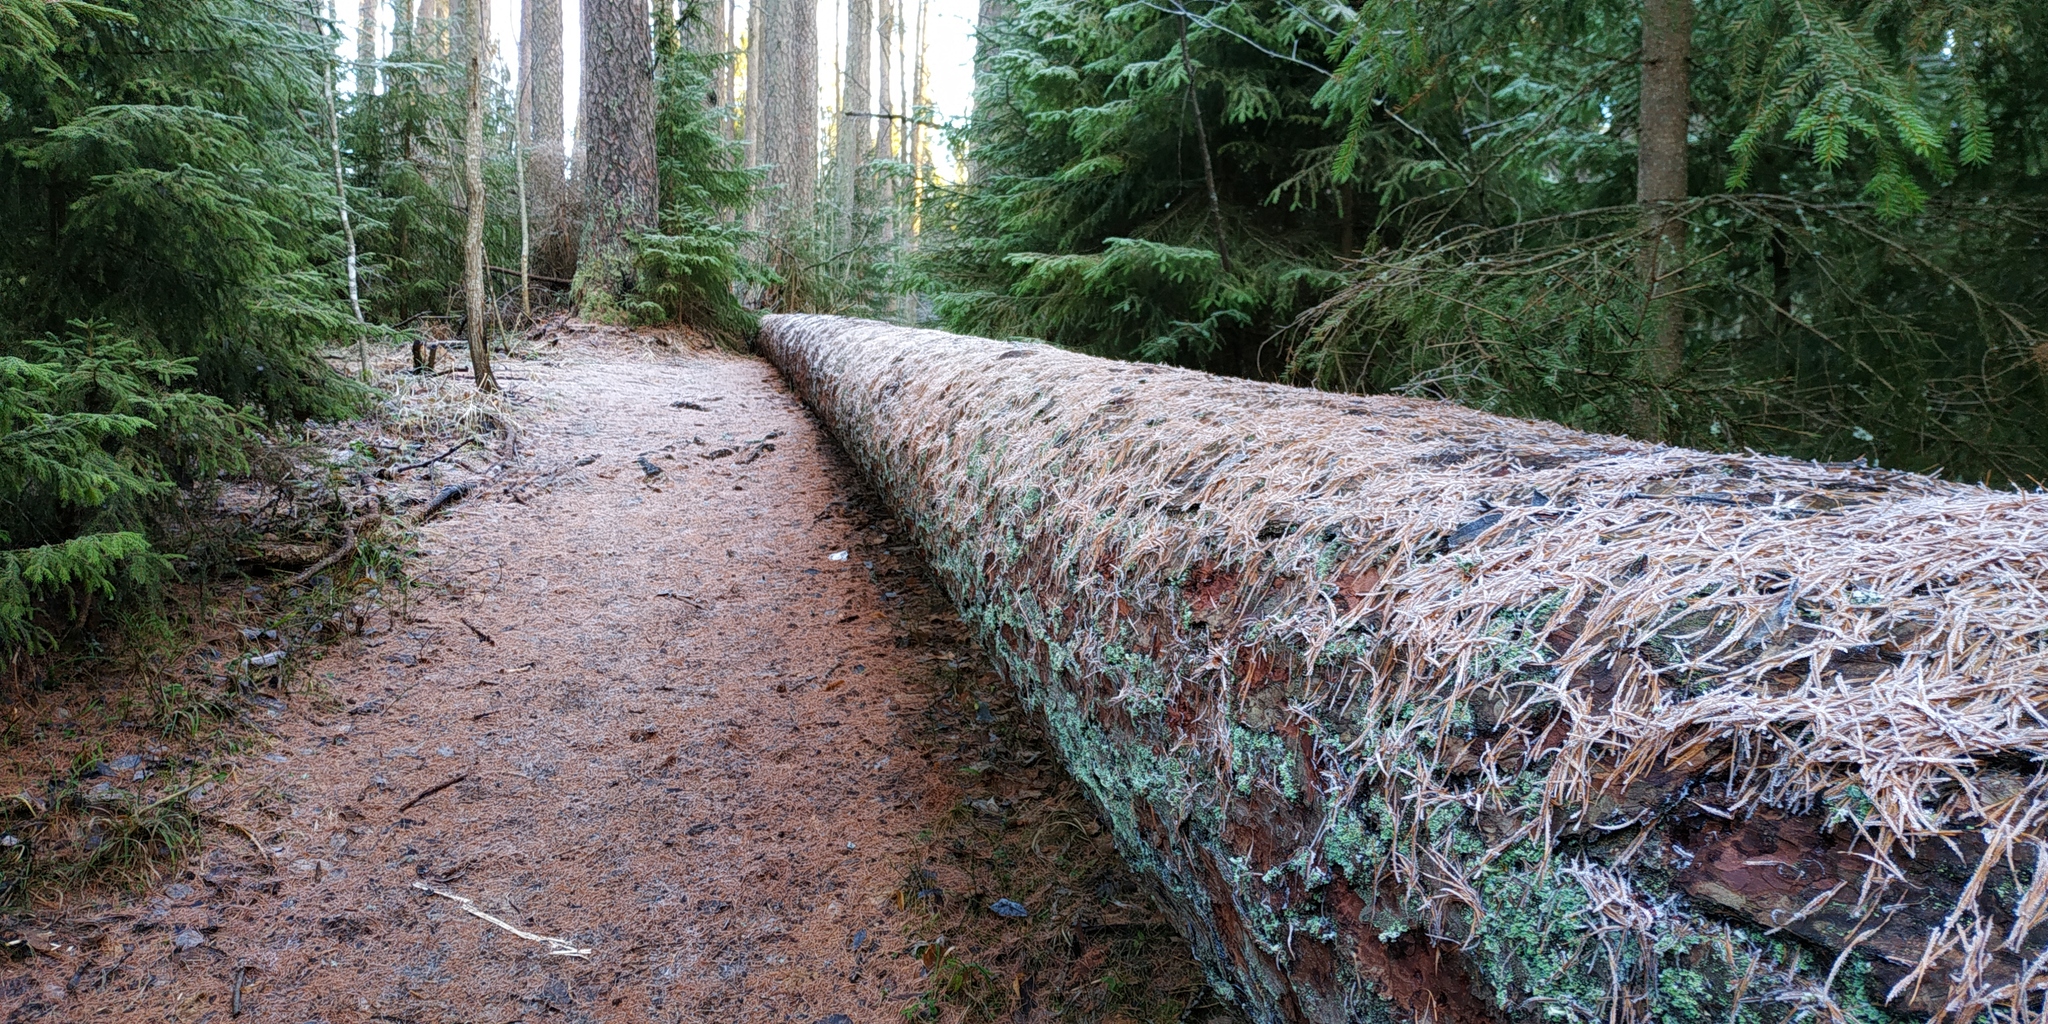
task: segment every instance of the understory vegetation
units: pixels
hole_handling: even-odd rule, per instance
[[[457,425],[368,379],[370,342],[381,362],[392,341],[447,334],[435,324],[459,298],[460,214],[450,215],[451,183],[430,146],[454,106],[448,91],[423,87],[410,105],[339,91],[334,26],[311,6],[254,0],[0,0],[0,632],[11,799],[0,817],[0,905],[14,911],[88,885],[147,881],[195,847],[204,821],[199,800],[221,773],[220,758],[250,743],[303,678],[303,657],[404,595],[403,540],[381,508],[347,500],[336,485],[345,465],[395,461]],[[321,422],[374,414],[402,439],[388,451],[335,449]],[[518,251],[517,211],[495,219],[498,251]],[[416,60],[389,69],[431,83],[446,67]],[[396,161],[374,145],[392,138],[415,159]],[[492,172],[511,182],[511,160],[499,157]]]
[[[964,132],[974,176],[928,200],[951,219],[928,246],[939,321],[965,332],[1041,338],[1088,351],[1344,390],[1405,393],[1700,447],[1853,459],[2003,484],[2048,477],[2048,281],[2042,260],[2048,183],[2048,21],[2040,4],[1853,0],[1702,0],[1691,5],[1679,191],[1640,205],[1644,4],[1547,2],[1301,4],[1288,0],[1025,0],[985,34],[975,118]],[[1662,270],[1645,273],[1645,254],[1676,240]]]
[[[652,212],[626,235],[634,267],[619,294],[582,302],[585,315],[686,325],[730,345],[745,341],[757,309],[848,312],[1338,390],[1405,393],[1712,449],[1749,448],[2025,485],[2048,474],[2048,54],[2048,11],[2016,0],[1696,0],[1658,44],[1639,2],[1303,5],[1292,0],[1030,0],[984,12],[973,117],[947,123],[925,93],[923,7],[881,5],[872,82],[848,80],[801,176],[777,161],[769,64],[735,81],[749,37],[708,3],[650,7]],[[266,439],[367,408],[369,346],[501,335],[562,302],[590,211],[557,127],[550,143],[507,55],[483,52],[480,86],[465,84],[466,23],[446,10],[372,4],[387,28],[352,60],[335,11],[255,0],[0,0],[0,644],[30,654],[204,566],[180,519],[222,481],[247,475]],[[1677,95],[1646,101],[1651,46],[1679,45]],[[1683,129],[1658,187],[1644,132],[1675,110]],[[482,203],[475,225],[462,165],[474,154]],[[941,145],[960,161],[953,181],[935,170]],[[414,344],[426,370],[440,346]]]
[[[19,907],[73,884],[139,878],[196,842],[199,793],[247,733],[227,724],[291,688],[300,651],[362,626],[368,604],[402,600],[404,537],[377,502],[347,502],[335,481],[430,467],[421,446],[509,439],[489,362],[526,328],[554,316],[676,327],[698,342],[742,348],[765,310],[843,313],[1338,391],[1406,394],[1692,447],[1871,463],[2033,489],[2048,472],[2048,6],[2032,0],[991,0],[978,10],[973,114],[949,119],[929,93],[926,1],[845,0],[836,59],[820,62],[816,5],[583,2],[624,14],[626,41],[581,70],[613,84],[566,124],[558,3],[553,58],[530,52],[539,3],[522,3],[517,52],[492,53],[479,0],[381,0],[349,10],[311,0],[0,0],[0,644],[9,699],[66,691],[90,711],[57,728],[9,716],[0,745],[42,742],[57,760],[16,769],[40,784],[0,812],[0,903]],[[1137,978],[1169,935],[1155,914],[1117,915],[1111,848],[1071,786],[1020,812],[1036,768],[989,761],[927,852],[977,873],[968,889],[1016,889],[1081,913],[970,948],[961,930],[998,924],[929,897],[945,888],[913,873],[899,896],[920,911],[928,1009],[993,1019],[1036,1005],[1167,1020],[1200,1001],[1193,978]],[[958,675],[926,732],[1027,739],[1023,711]],[[419,396],[462,409],[357,446],[336,440],[334,421],[402,417]],[[112,749],[144,734],[184,745]],[[1044,976],[1038,995],[996,979]]]

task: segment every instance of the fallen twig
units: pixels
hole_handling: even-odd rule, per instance
[[[495,646],[495,640],[465,617],[459,617],[459,621],[480,640],[488,645]]]
[[[466,773],[458,775],[421,792],[401,805],[394,813],[402,813],[425,799],[467,779]]]
[[[445,486],[420,514],[417,521],[423,522],[448,505],[468,495],[474,488],[473,482]]]
[[[245,836],[262,859],[272,875],[276,873],[275,865],[269,852],[253,832],[245,826],[215,814],[203,812],[202,817],[239,832]]]
[[[595,455],[586,455],[574,461],[542,474],[530,477],[523,481],[506,485],[504,493],[523,503],[520,493],[542,486],[552,484],[556,478],[570,470],[592,464],[598,459]]]
[[[563,278],[528,272],[524,276],[531,280],[566,288],[572,285],[571,281]],[[487,269],[492,272],[517,277],[523,273],[519,270],[491,265]]]
[[[472,435],[439,454],[427,459],[378,471],[377,476],[384,479],[393,479],[405,472],[426,467],[447,459],[466,446],[473,444],[483,446],[482,441]]]
[[[294,576],[288,581],[287,586],[299,586],[338,563],[356,548],[357,536],[353,527],[346,527],[342,539],[333,550],[312,565]]]
[[[589,959],[593,949],[579,948],[561,938],[540,935],[524,931],[481,910],[470,899],[416,880],[412,888],[455,901],[467,913],[514,935],[527,940],[541,943],[550,947],[547,954]]]

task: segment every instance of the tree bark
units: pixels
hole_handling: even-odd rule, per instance
[[[1178,23],[1181,61],[1183,67],[1190,110],[1194,123],[1204,176],[1208,204],[1212,214],[1221,269],[1226,273],[1230,272],[1231,264],[1210,149],[1196,90],[1194,68],[1188,51],[1187,16],[1183,14]]]
[[[775,0],[750,0],[744,50],[746,94],[742,119],[741,132],[746,161],[749,166],[758,167],[763,164],[760,126],[766,115],[763,98],[761,65],[765,47],[762,41],[762,28],[765,10]],[[755,206],[748,209],[746,215],[747,226],[752,229],[760,224],[759,209]]]
[[[378,44],[378,0],[361,0],[359,5],[356,50],[357,67],[356,88],[360,95],[371,95],[377,90],[378,72],[375,65],[379,55]]]
[[[523,74],[531,77],[526,116],[520,119],[532,207],[538,226],[534,243],[535,263],[540,273],[567,278],[575,269],[575,240],[571,225],[564,145],[564,73],[562,0],[522,0],[521,45]]]
[[[1046,722],[1051,743],[1219,986],[1260,1024],[1776,1021],[1819,1006],[1854,1006],[1866,1021],[2018,1019],[2013,1003],[2039,1001],[2047,885],[2034,854],[2048,839],[2040,728],[2019,722],[2048,666],[2048,596],[2038,590],[2048,498],[1842,464],[1686,451],[1400,397],[1343,396],[832,316],[767,316],[758,341],[914,540],[1005,679]]]
[[[817,46],[815,5],[807,0],[764,0],[759,38],[752,49],[759,54],[758,68],[749,63],[750,90],[758,73],[760,123],[758,163],[768,166],[767,226],[773,245],[809,222],[815,202],[817,159]]]
[[[892,34],[895,30],[896,10],[893,0],[875,0],[877,13],[875,63],[875,111],[883,116],[877,119],[872,140],[872,159],[886,161],[894,158],[894,122],[890,116],[894,111],[894,80],[892,76]]]
[[[913,169],[913,203],[917,202],[917,191],[923,180],[926,163],[922,121],[927,120],[926,64],[927,50],[928,0],[918,0],[915,26],[914,63],[909,87],[910,94],[905,113],[910,116],[907,155]]]
[[[518,46],[518,88],[515,114],[514,153],[520,224],[520,286],[523,323],[532,320],[531,286],[532,282],[532,210],[528,176],[528,148],[526,142],[527,127],[531,122],[532,73],[531,64],[532,49],[525,35],[526,20],[522,9],[522,31]]]
[[[871,113],[870,62],[871,0],[847,0],[846,60],[835,143],[835,185],[841,236],[851,242],[857,230],[860,195],[864,190],[859,187],[860,170],[865,163],[869,151],[867,114]]]
[[[426,55],[440,57],[451,56],[452,30],[450,0],[421,0],[418,10],[414,33],[416,42]]]
[[[1007,106],[1007,82],[990,68],[989,63],[996,51],[996,38],[1001,24],[1013,15],[1014,7],[1010,0],[981,0],[975,29],[974,72],[975,111],[998,109]],[[985,169],[970,149],[968,154],[967,172],[970,182],[979,182],[983,177]]]
[[[682,0],[674,5],[671,15],[677,28],[677,39],[684,50],[694,54],[710,55],[725,52],[726,0]],[[707,107],[716,107],[725,98],[722,89],[714,80],[709,91],[716,91],[707,98]]]
[[[895,48],[899,67],[898,80],[895,84],[896,111],[914,117],[912,84],[909,72],[912,59],[910,29],[911,13],[907,5],[911,0],[897,0]],[[897,156],[908,164],[912,157],[908,121],[895,121],[898,126]]]
[[[365,319],[361,302],[358,271],[359,257],[348,198],[341,141],[341,133],[332,63],[323,64],[323,95],[328,123],[331,160],[340,222],[346,247],[345,260],[347,290],[353,315],[358,325],[364,324]],[[357,350],[360,378],[365,381],[370,380],[370,372],[367,335],[359,330],[357,337]],[[374,29],[374,9],[367,2],[364,9],[372,16],[371,25]],[[330,21],[335,20],[333,0],[329,0]],[[368,47],[374,61],[374,36]],[[364,50],[359,37],[358,58]]]
[[[467,94],[464,139],[464,180],[467,201],[465,243],[465,324],[475,384],[480,391],[493,392],[498,388],[491,367],[485,311],[487,285],[484,246],[486,203],[483,175],[484,118],[483,113],[484,71],[489,44],[486,26],[486,0],[461,0],[464,7],[462,40],[466,47]]]
[[[718,31],[719,53],[726,55],[719,72],[720,90],[719,102],[724,106],[724,127],[729,135],[738,125],[736,102],[736,66],[738,62],[734,20],[735,11],[734,0],[711,0],[720,4],[722,12]]]
[[[877,0],[876,99],[878,117],[874,128],[872,160],[891,163],[896,157],[895,136],[897,125],[893,118],[895,81],[892,72],[892,40],[897,28],[895,0]],[[877,173],[874,185],[875,203],[881,214],[877,239],[885,246],[895,239],[896,205],[895,175],[892,169]]]
[[[583,0],[583,80],[579,140],[586,149],[583,188],[584,224],[575,279],[577,299],[587,315],[616,318],[615,301],[630,288],[633,271],[627,233],[651,230],[656,224],[657,188],[654,137],[654,95],[649,10],[645,0]]]
[[[1667,405],[1660,391],[1677,381],[1683,371],[1685,324],[1681,276],[1686,258],[1686,224],[1674,208],[1688,197],[1688,129],[1690,118],[1689,62],[1694,0],[1642,0],[1642,61],[1638,139],[1638,201],[1643,207],[1645,245],[1640,260],[1645,292],[1644,346],[1641,370],[1646,392],[1637,402],[1638,432],[1651,440],[1664,436]]]
[[[978,78],[984,73],[987,59],[992,53],[993,30],[1012,14],[1014,8],[1009,0],[980,0],[978,5],[974,60],[974,72]]]

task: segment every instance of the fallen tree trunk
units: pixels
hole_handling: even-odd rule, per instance
[[[1261,1021],[1570,1020],[2005,1019],[2040,1013],[2048,946],[2048,772],[2048,495],[1995,491],[1878,469],[1666,448],[1417,400],[1328,394],[842,318],[769,316],[761,344],[919,538],[934,567],[1006,676],[1044,716],[1061,752],[1223,989]]]

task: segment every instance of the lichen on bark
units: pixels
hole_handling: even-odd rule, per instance
[[[2037,983],[2048,903],[2048,779],[2038,762],[2048,743],[2048,595],[2048,499],[1873,469],[1683,451],[1406,399],[1331,395],[841,318],[778,316],[764,322],[763,345],[905,521],[1002,673],[1034,710],[1133,864],[1146,872],[1220,988],[1262,1021],[1488,1020],[1779,1021],[1794,1013],[1865,1020],[2005,1017]]]

